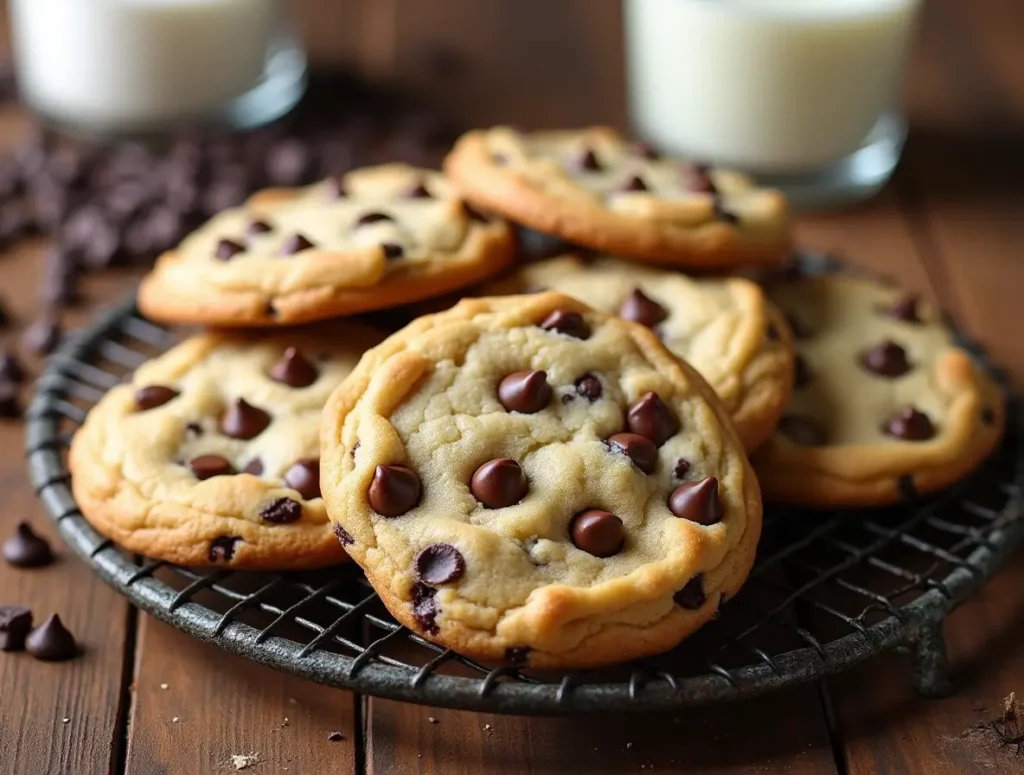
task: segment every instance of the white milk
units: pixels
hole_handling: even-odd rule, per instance
[[[796,173],[820,167],[857,151],[883,113],[896,107],[907,45],[921,0],[625,0],[631,112],[638,133],[672,151],[763,173]]]
[[[255,86],[264,72],[268,49],[276,29],[277,13],[275,0],[12,0],[11,9],[20,90],[30,104],[52,120],[75,125],[107,129],[158,127],[175,119],[199,117],[209,113]]]

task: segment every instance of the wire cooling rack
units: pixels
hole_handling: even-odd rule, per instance
[[[996,454],[969,479],[932,498],[883,509],[848,511],[767,511],[757,564],[740,594],[723,608],[719,617],[671,653],[612,669],[547,673],[477,663],[425,641],[392,619],[358,569],[352,565],[309,573],[263,573],[189,569],[128,555],[91,528],[72,499],[66,451],[73,433],[95,401],[142,362],[169,347],[173,334],[140,318],[131,300],[102,314],[89,328],[78,333],[50,359],[27,417],[27,457],[36,492],[67,543],[103,579],[145,611],[178,628],[236,654],[316,681],[372,695],[438,706],[526,714],[582,713],[595,711],[673,709],[758,694],[837,672],[888,649],[909,651],[914,684],[925,694],[940,695],[949,690],[941,625],[946,615],[979,588],[1024,535],[1024,459],[1021,405],[1010,400],[1006,439]],[[991,372],[983,352],[964,342]]]

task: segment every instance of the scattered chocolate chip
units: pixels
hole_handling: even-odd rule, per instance
[[[468,203],[468,202],[462,201],[462,209],[469,220],[485,224],[490,223],[490,218],[485,214]]]
[[[253,406],[241,398],[238,398],[221,418],[219,424],[220,430],[224,435],[234,438],[249,440],[259,435],[271,423],[271,416],[263,410]]]
[[[529,662],[530,648],[526,646],[516,646],[514,647],[507,647],[505,653],[505,661],[510,664],[517,667],[523,667],[527,666]]]
[[[411,589],[413,618],[424,632],[435,635],[439,633],[439,629],[436,623],[436,618],[439,611],[435,597],[436,589],[420,582],[415,582]]]
[[[264,220],[258,219],[253,219],[248,224],[246,228],[246,232],[251,235],[258,235],[272,232],[273,228],[269,223]]]
[[[430,545],[419,551],[414,559],[413,565],[416,578],[425,584],[436,585],[454,582],[460,579],[465,573],[465,561],[460,552],[453,545],[442,543]]]
[[[598,400],[603,395],[603,389],[600,380],[593,373],[586,373],[577,379],[574,384],[577,394],[585,398],[591,402]]]
[[[818,421],[811,417],[802,415],[789,414],[782,417],[778,424],[777,429],[792,442],[801,446],[820,446],[827,443],[827,435],[825,429]]]
[[[797,353],[794,359],[794,387],[800,389],[809,385],[812,380],[812,374],[804,358],[801,354]]]
[[[996,418],[996,412],[990,407],[985,407],[982,411],[981,416],[982,422],[986,425],[990,426],[994,425]]]
[[[295,388],[305,387],[310,385],[317,380],[319,373],[315,365],[303,356],[297,348],[292,346],[287,348],[280,359],[271,366],[268,372],[271,379]]]
[[[629,146],[632,154],[641,158],[652,161],[660,158],[659,152],[650,144],[646,142],[638,141]]]
[[[908,294],[899,299],[895,302],[886,311],[887,316],[901,321],[913,323],[920,323],[919,311],[918,307],[920,299],[918,295],[912,294]]]
[[[691,463],[683,458],[679,458],[675,463],[673,469],[673,474],[676,479],[685,479],[691,468]]]
[[[198,422],[189,422],[185,427],[186,433],[195,438],[201,437],[205,433],[203,428]]]
[[[62,332],[56,319],[50,316],[45,316],[32,324],[25,332],[23,336],[23,342],[30,351],[40,354],[50,354],[55,350],[61,339]]]
[[[235,475],[235,470],[231,462],[222,456],[213,454],[197,456],[189,461],[188,465],[194,476],[201,481],[217,476]]]
[[[552,312],[541,322],[540,327],[545,330],[551,331],[579,339],[587,339],[591,332],[581,313],[561,309],[557,309]]]
[[[381,222],[390,222],[395,221],[393,217],[385,213],[376,211],[363,214],[354,222],[354,227],[358,227],[365,226]]]
[[[589,148],[584,148],[574,161],[573,167],[578,171],[591,172],[601,171],[602,166],[594,151]]]
[[[404,254],[404,249],[400,244],[392,242],[385,242],[380,245],[386,259],[391,260],[401,258]]]
[[[650,328],[665,320],[669,315],[668,310],[647,296],[638,288],[634,288],[630,294],[621,305],[617,313],[620,318],[639,323]]]
[[[422,486],[419,476],[411,468],[401,465],[377,465],[367,494],[369,503],[374,511],[386,517],[397,517],[408,512],[419,503],[422,493]]]
[[[432,194],[426,186],[424,181],[420,180],[413,185],[402,194],[402,197],[406,199],[417,199],[432,198]]]
[[[901,475],[897,480],[897,488],[900,495],[904,500],[912,500],[920,497],[920,493],[915,484],[913,475]]]
[[[13,383],[0,381],[0,419],[8,419],[13,420],[21,418],[22,414],[22,409],[19,397],[19,391],[17,386]]]
[[[651,440],[643,436],[633,433],[624,432],[615,434],[608,439],[606,443],[613,452],[625,454],[639,470],[646,474],[651,474],[655,470],[658,460],[657,448]]]
[[[334,532],[340,543],[344,546],[352,545],[356,542],[353,537],[338,523],[334,523],[333,528]]]
[[[615,555],[622,549],[625,537],[622,519],[609,512],[599,509],[588,509],[576,515],[570,524],[570,534],[574,545],[581,550],[598,557],[605,558]]]
[[[254,457],[242,468],[241,473],[249,474],[258,477],[262,475],[264,471],[264,465],[260,457]]]
[[[160,385],[151,385],[140,388],[135,394],[135,402],[137,410],[144,411],[164,405],[178,396],[179,392],[171,387]]]
[[[648,392],[627,409],[626,423],[629,430],[653,441],[655,445],[659,447],[680,430],[679,420],[669,406],[654,392]]]
[[[21,384],[27,378],[27,373],[20,361],[16,356],[13,351],[6,349],[0,349],[0,382],[7,382],[13,384]]]
[[[552,396],[552,390],[546,379],[546,371],[520,371],[508,375],[502,379],[498,386],[498,394],[499,400],[506,410],[529,414],[539,412],[547,406]]]
[[[25,648],[34,658],[45,661],[62,661],[70,659],[78,655],[79,649],[73,635],[66,628],[61,621],[59,616],[54,614],[29,633],[25,640]]]
[[[698,573],[680,590],[674,594],[673,599],[676,604],[683,608],[691,610],[696,610],[702,607],[706,601],[706,596],[703,587],[703,574]]]
[[[284,242],[281,249],[282,255],[293,255],[304,251],[314,247],[313,243],[303,235],[297,233],[289,236]]]
[[[877,375],[889,378],[898,377],[908,372],[911,368],[906,352],[901,346],[891,341],[887,340],[861,354],[860,361],[863,367]]]
[[[645,192],[649,190],[643,179],[638,175],[634,174],[624,181],[619,188],[619,191],[624,192]]]
[[[306,500],[313,500],[321,497],[320,482],[320,462],[318,458],[304,458],[296,461],[286,472],[284,476],[284,481],[287,486],[295,490]]]
[[[50,564],[54,558],[49,543],[34,532],[29,524],[25,522],[21,522],[17,525],[15,534],[4,541],[2,548],[3,557],[8,564],[20,568],[33,568],[40,567]]]
[[[690,163],[683,166],[682,173],[682,185],[686,190],[699,193],[717,194],[717,189],[709,174],[709,169],[706,165]]]
[[[920,441],[929,439],[934,436],[934,427],[929,417],[925,414],[908,405],[903,407],[885,421],[882,428],[884,434],[900,439],[910,441]]]
[[[302,518],[302,505],[298,502],[290,498],[282,497],[270,502],[262,507],[259,513],[261,518],[266,521],[275,524],[284,524],[296,522]]]
[[[16,605],[0,605],[0,651],[9,652],[24,650],[26,638],[32,628],[32,613],[27,607]]]
[[[219,240],[215,252],[215,257],[219,260],[224,261],[228,261],[237,254],[245,251],[246,247],[238,242],[227,238]]]
[[[477,468],[471,478],[470,489],[473,494],[486,508],[496,509],[515,505],[524,499],[528,491],[528,481],[519,463],[511,458],[497,458],[489,461]]]
[[[701,525],[709,526],[719,523],[723,516],[723,505],[720,498],[718,480],[714,477],[708,477],[700,481],[683,483],[676,487],[671,494],[668,502],[670,510],[676,517],[683,518]]]

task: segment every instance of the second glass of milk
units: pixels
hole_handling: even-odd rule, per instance
[[[897,109],[906,56],[921,0],[625,0],[631,117],[639,134],[672,152],[750,171],[762,182],[782,188],[798,206],[829,206],[870,196],[884,185],[898,162],[907,129]]]

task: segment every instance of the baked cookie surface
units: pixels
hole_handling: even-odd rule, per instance
[[[238,568],[294,569],[323,566],[345,560],[345,554],[329,522],[319,491],[319,419],[329,394],[354,367],[362,353],[384,337],[373,330],[352,325],[338,325],[317,333],[298,330],[277,336],[206,334],[189,339],[137,369],[130,384],[115,385],[96,405],[74,437],[70,452],[73,494],[87,519],[100,531],[129,550],[184,565],[221,565]]]
[[[766,500],[816,506],[883,505],[938,490],[965,476],[991,452],[1000,438],[1005,422],[1003,397],[989,378],[976,367],[967,353],[955,346],[952,335],[929,306],[895,288],[851,276],[831,275],[772,282],[767,293],[787,315],[796,339],[797,358],[795,391],[775,434],[752,457]]]
[[[561,668],[608,664],[669,649],[714,616],[724,598],[734,596],[750,571],[760,530],[761,508],[757,483],[723,407],[699,375],[672,355],[648,329],[598,312],[565,295],[548,293],[530,296],[464,300],[449,311],[420,318],[370,352],[331,397],[322,419],[322,485],[328,512],[390,612],[410,629],[466,655],[541,668]]]
[[[793,379],[793,344],[790,329],[777,309],[767,301],[759,285],[744,279],[694,279],[673,271],[639,266],[605,256],[587,261],[572,255],[524,265],[510,276],[484,285],[483,294],[494,294],[554,290],[573,297],[603,312],[614,314],[650,327],[671,351],[688,362],[711,384],[729,413],[748,452],[765,440],[772,432],[791,394]]]
[[[520,132],[506,126],[465,133],[445,160],[445,170],[472,203],[527,226],[600,251],[680,266],[723,267],[747,263],[778,264],[790,246],[787,207],[781,192],[757,188],[750,179],[737,173],[660,156],[646,145],[630,143],[613,130],[601,127],[572,131]]]
[[[361,169],[302,189],[270,189],[257,193],[245,204],[217,215],[160,259],[140,287],[139,306],[148,317],[167,322],[233,326],[290,324],[391,307],[431,297],[479,281],[504,267],[513,257],[514,237],[508,223],[483,215],[464,203],[442,174],[401,164]]]

